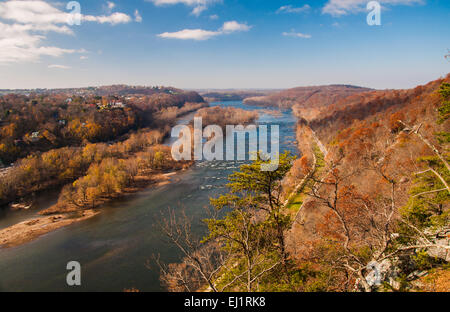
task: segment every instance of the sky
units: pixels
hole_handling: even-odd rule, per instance
[[[380,0],[380,25],[369,25],[367,20],[374,7],[367,8],[368,0],[117,0],[44,1],[0,0],[0,89],[85,87],[115,84],[172,86],[187,89],[210,89],[287,88],[301,86],[336,84],[349,84],[380,89],[409,88],[434,80],[450,72],[450,61],[444,57],[450,53],[450,0]]]

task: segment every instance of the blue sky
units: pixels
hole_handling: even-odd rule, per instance
[[[183,88],[286,88],[298,86],[330,84],[351,84],[377,88],[407,88],[436,79],[450,72],[450,62],[444,58],[450,48],[450,0],[381,0],[381,26],[369,26],[366,21],[368,0],[311,0],[307,1],[269,0],[145,0],[79,1],[81,25],[67,25],[68,14],[65,1],[0,1],[0,88],[71,87],[112,84],[167,85]]]

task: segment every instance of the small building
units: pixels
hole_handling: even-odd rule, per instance
[[[126,106],[123,102],[117,101],[119,102],[110,102],[109,104],[111,108],[125,108]]]
[[[40,140],[40,132],[38,131],[36,132],[34,132],[32,133],[30,138],[32,142],[36,142]]]

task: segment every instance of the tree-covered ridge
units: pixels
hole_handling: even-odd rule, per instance
[[[112,141],[127,133],[144,127],[161,128],[172,122],[179,114],[197,109],[206,105],[202,97],[194,92],[185,92],[174,89],[159,89],[146,92],[140,89],[130,89],[137,93],[126,94],[115,89],[99,89],[94,93],[32,93],[26,95],[14,94],[8,94],[0,97],[0,159],[5,165],[36,151],[45,151],[66,146],[79,146],[87,142],[91,143]]]
[[[22,94],[10,94],[0,97],[0,166],[6,166],[15,161],[13,166],[0,170],[0,206],[19,200],[24,200],[35,192],[52,188],[72,182],[86,174],[91,166],[100,165],[103,159],[124,160],[131,164],[131,157],[136,165],[124,167],[130,169],[137,165],[136,153],[144,153],[162,143],[164,138],[170,133],[171,127],[179,116],[199,109],[208,105],[198,94],[175,89],[157,88],[147,91],[151,95],[139,94],[143,90],[127,87],[135,92],[126,96],[116,95],[98,95],[104,93],[119,92],[117,88],[109,89],[105,87],[84,92],[78,90],[76,95],[62,92]],[[172,161],[168,151],[161,147],[164,152],[164,160]],[[127,173],[133,175],[135,169]]]
[[[195,117],[201,117],[203,125],[217,125],[225,129],[226,125],[246,125],[254,123],[258,117],[258,113],[254,111],[247,111],[242,109],[231,107],[226,107],[217,106],[213,107],[204,108],[200,109],[196,112]]]
[[[344,99],[353,95],[358,95],[365,92],[371,91],[372,89],[348,85],[327,85],[323,86],[299,87],[272,93],[268,95],[251,97],[246,98],[243,102],[249,105],[276,107],[284,108],[301,109],[305,111],[314,111],[334,104]]]
[[[229,178],[229,192],[210,201],[213,211],[210,218],[205,220],[209,234],[202,240],[189,235],[190,223],[187,217],[179,219],[172,213],[169,220],[163,223],[163,230],[184,253],[183,264],[161,265],[163,284],[173,291],[366,291],[417,291],[435,289],[449,291],[448,275],[450,255],[449,222],[450,171],[448,149],[449,126],[448,119],[449,82],[449,77],[412,90],[386,91],[385,97],[379,94],[367,101],[363,100],[360,107],[355,103],[340,108],[344,111],[356,113],[352,121],[339,117],[334,122],[328,117],[310,121],[301,118],[298,127],[299,142],[304,157],[296,161],[286,154],[280,156],[280,168],[271,174],[259,171],[261,159],[243,167]],[[288,199],[297,197],[302,199],[294,217]],[[342,116],[340,111],[329,111],[327,115]],[[378,103],[373,110],[368,109],[368,103]]]
[[[448,135],[448,122],[443,118],[448,99],[447,91],[448,77],[411,90],[388,92],[386,98],[380,97],[375,101],[362,101],[359,106],[355,103],[336,112],[331,111],[326,115],[343,116],[334,119],[320,117],[308,124],[325,140],[330,151],[327,160],[329,172],[316,182],[321,186],[311,192],[312,200],[305,204],[299,218],[301,225],[294,226],[291,236],[294,245],[304,246],[297,250],[298,256],[325,269],[333,270],[336,283],[330,283],[330,290],[417,290],[421,287],[416,278],[423,268],[434,269],[445,268],[448,260],[448,219],[449,190],[448,143],[445,139]],[[374,276],[377,270],[382,271],[379,282]],[[345,112],[357,112],[345,118]],[[377,104],[370,109],[368,103]]]

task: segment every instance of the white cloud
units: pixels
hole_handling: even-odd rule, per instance
[[[366,6],[369,1],[367,0],[329,0],[323,8],[322,13],[331,15],[336,16],[340,16],[349,14],[353,13],[366,12]],[[394,5],[405,5],[424,4],[426,0],[378,0],[379,4]]]
[[[167,32],[158,35],[158,37],[169,39],[193,40],[201,41],[202,40],[207,40],[211,38],[220,34],[219,32],[215,31],[208,31],[200,29],[185,29],[180,31],[171,33]]]
[[[228,21],[230,22],[225,22],[222,28],[221,29],[223,33],[230,33],[238,31],[246,31],[250,30],[251,27],[246,24],[241,24],[235,21]]]
[[[310,39],[312,36],[308,34],[304,34],[299,32],[290,31],[292,32],[283,32],[282,35],[284,36],[293,37],[297,38]]]
[[[110,1],[106,1],[106,3],[102,6],[104,11],[108,13],[109,14],[113,12],[111,11],[113,11],[115,7],[116,9],[116,5],[115,3]]]
[[[129,15],[122,13],[117,12],[107,16],[98,16],[86,15],[82,16],[82,20],[85,21],[92,22],[96,22],[102,24],[108,23],[112,25],[123,24],[124,24],[128,23],[132,21],[132,19]]]
[[[71,69],[71,67],[69,66],[62,65],[52,64],[54,65],[49,65],[48,68],[53,69]]]
[[[200,29],[186,29],[176,32],[166,32],[158,35],[158,37],[163,38],[169,39],[192,40],[200,41],[207,40],[220,35],[229,34],[240,31],[248,31],[251,27],[246,24],[242,24],[235,21],[230,21],[224,23],[220,29],[216,31],[211,31]]]
[[[38,31],[48,32],[54,27],[50,26],[44,26],[13,24],[11,25],[0,22],[0,63],[11,63],[37,61],[42,56],[46,56],[59,57],[65,54],[80,53],[80,51],[69,49],[65,49],[52,46],[45,46],[41,44],[45,36],[34,33]],[[59,32],[66,32],[64,28],[54,28]]]
[[[44,1],[7,1],[0,4],[0,17],[4,19],[11,20],[22,23],[43,24],[62,24],[67,22],[68,14],[57,9]]]
[[[284,13],[300,13],[309,11],[312,8],[307,4],[303,5],[305,6],[299,7],[294,7],[291,5],[286,5],[279,8],[276,12],[277,14]]]
[[[82,55],[81,57],[80,55],[80,60],[84,60],[88,59],[88,56],[86,56]]]
[[[211,15],[208,17],[212,20],[216,20],[220,17],[216,14],[212,14],[214,15]]]
[[[142,22],[142,19],[143,21],[141,14],[140,16],[140,12],[136,9],[134,13],[135,18],[135,22],[139,22],[138,23]]]
[[[196,7],[192,10],[191,14],[192,14],[198,17],[199,16],[200,16],[203,11],[207,10],[207,7],[202,5]]]
[[[109,10],[113,10],[111,9],[115,8],[116,4],[112,2],[108,1],[107,2],[107,6]]]
[[[210,5],[216,2],[218,2],[218,0],[145,0],[153,2],[156,6],[172,5],[179,4],[183,4],[190,7],[193,7],[191,14],[198,16],[204,11],[207,10]]]
[[[59,57],[66,54],[79,53],[86,53],[84,49],[79,50],[67,49],[51,46],[43,45],[49,31],[67,35],[74,35],[73,30],[69,27],[68,23],[74,16],[68,12],[62,11],[45,1],[37,0],[0,1],[0,63],[29,62],[34,62],[39,60],[43,56]],[[80,15],[82,21],[114,25],[131,22],[132,18],[126,14],[117,12],[107,16]]]
[[[69,12],[63,12],[44,1],[36,0],[31,1],[7,1],[3,3],[0,3],[0,18],[23,24],[27,24],[52,26],[60,24],[68,24],[68,21],[72,19],[73,15]],[[108,23],[112,25],[123,23],[127,23],[131,21],[131,17],[123,13],[114,13],[108,16],[102,15],[103,16],[81,15],[81,20],[84,21],[102,23]]]

